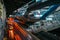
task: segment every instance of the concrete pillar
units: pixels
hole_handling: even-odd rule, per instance
[[[3,32],[5,31],[3,31],[5,24],[6,13],[3,2],[4,1],[0,0],[0,40],[2,40],[2,39],[4,35]]]

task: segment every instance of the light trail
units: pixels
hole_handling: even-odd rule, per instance
[[[22,40],[21,36],[19,36],[21,35],[16,33],[16,34],[14,33],[17,32],[13,30],[19,30],[17,31],[21,32],[22,35],[27,38],[28,36],[28,34],[18,23],[14,21],[14,18],[9,18],[7,24],[8,24],[8,28],[11,30],[8,30],[8,35],[11,40]],[[14,26],[13,27],[13,25],[14,25]]]
[[[15,40],[22,40],[20,36],[17,34],[15,34]]]
[[[20,31],[18,32],[20,32],[26,37],[28,35],[26,31],[23,29],[22,29],[20,25],[19,26],[16,22],[12,23],[16,26],[13,27],[18,30]]]

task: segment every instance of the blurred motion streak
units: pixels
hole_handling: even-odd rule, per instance
[[[15,35],[15,40],[22,40],[18,34]]]
[[[9,31],[9,37],[10,39],[14,39],[14,34],[13,30],[9,30],[8,33]]]
[[[22,37],[20,35],[22,34],[23,35],[24,38],[25,36],[24,40],[25,40],[25,38],[27,39],[28,38],[28,34],[18,23],[14,21],[15,19],[11,17],[7,20],[8,27],[9,31],[8,29],[8,35],[9,39],[7,40],[22,40]],[[21,33],[21,34],[16,33],[17,30],[19,32]],[[15,30],[16,30],[16,31],[15,31]]]
[[[13,27],[16,28],[18,31],[19,29],[19,33],[20,31],[26,38],[27,34],[26,31],[23,30],[20,25],[19,25],[15,22],[12,23],[16,26]]]

